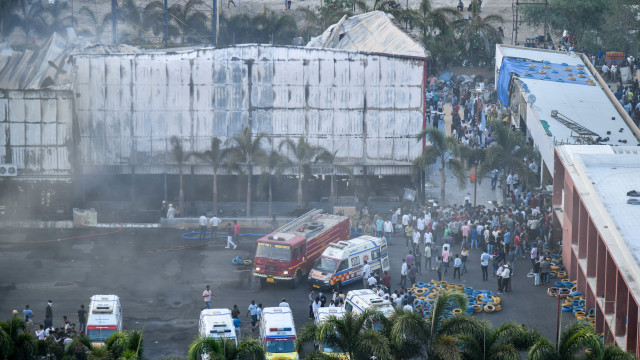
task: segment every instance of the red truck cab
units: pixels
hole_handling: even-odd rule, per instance
[[[288,281],[294,289],[309,272],[315,261],[329,244],[335,242],[349,238],[349,218],[345,216],[325,214],[320,210],[313,210],[258,240],[254,262],[253,275],[260,279],[261,285],[271,283]]]

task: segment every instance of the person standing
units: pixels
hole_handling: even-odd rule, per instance
[[[462,263],[461,274],[465,274],[467,271],[466,265],[468,258],[468,254],[469,256],[468,250],[465,248],[463,248],[461,252],[461,254],[460,258]]]
[[[170,205],[169,203],[169,208],[167,210],[167,219],[171,219],[175,218],[175,214],[176,210],[171,203]]]
[[[550,270],[550,261],[545,258],[544,257],[542,261],[540,264],[540,270],[541,276],[540,274],[541,280],[541,284],[545,284],[549,281],[548,277]]]
[[[480,259],[481,267],[482,271],[483,281],[488,281],[488,268],[489,262],[492,258],[492,257],[485,249],[482,254]]]
[[[410,285],[412,285],[416,283],[417,272],[417,268],[415,264],[412,264],[411,269],[410,267],[409,273]]]
[[[533,266],[534,282],[534,286],[536,286],[540,285],[540,264],[539,259],[535,259],[534,265]]]
[[[167,215],[167,205],[166,200],[163,200],[162,203],[160,211],[161,219],[165,219]]]
[[[420,251],[420,245],[418,245],[417,247],[416,245],[416,250],[414,258],[415,260],[415,264],[417,268],[417,270],[419,274],[422,274],[422,269],[421,271],[422,266],[421,265],[422,259],[422,255]]]
[[[286,298],[283,298],[279,305],[277,306],[280,307],[285,307],[289,308],[290,306],[288,302],[287,303]]]
[[[389,220],[388,220],[384,222],[384,236],[390,246],[392,242],[391,236],[392,238],[393,229],[393,225],[391,221]]]
[[[220,223],[221,223],[221,219],[219,218],[215,215],[213,215],[213,216],[209,221],[210,224],[212,229],[211,230],[211,240],[215,240],[215,239],[217,235],[217,231]]]
[[[240,231],[240,226],[237,222],[237,220],[234,220],[234,243],[239,243]],[[234,248],[235,250],[235,247]]]
[[[23,315],[26,325],[29,331],[32,328],[33,324],[32,317],[33,319],[33,313],[28,304],[26,306],[25,304],[25,309],[23,311]]]
[[[502,277],[503,267],[502,263],[499,263],[496,272],[497,281],[498,289],[498,294],[502,294],[503,290],[503,284]]]
[[[444,272],[445,276],[447,274],[449,266],[449,263],[450,253],[448,248],[443,247],[443,250],[441,256],[443,264]]]
[[[40,324],[38,329],[35,332],[35,334],[39,341],[40,340],[45,340],[45,330],[43,325],[41,324]]]
[[[314,319],[313,304],[315,301],[315,297],[316,299],[315,293],[313,289],[311,289],[308,295],[309,303],[309,319],[312,320]]]
[[[453,279],[457,278],[456,277],[456,273],[458,276],[459,281],[461,278],[461,270],[462,262],[459,256],[459,254],[455,254],[454,263],[453,268],[454,266]]]
[[[202,240],[206,237],[205,236],[207,228],[208,221],[206,217],[205,213],[201,213],[201,215],[198,220],[200,229],[199,239]]]
[[[501,273],[502,279],[502,288],[504,293],[508,293],[511,291],[510,286],[510,278],[511,272],[510,268],[508,264],[503,265],[502,275]]]
[[[406,278],[408,274],[408,268],[405,257],[404,259],[403,257],[402,261],[400,279],[400,283],[398,284],[402,287],[400,288],[405,288],[406,286]]]
[[[254,330],[255,332],[255,328],[258,321],[258,307],[255,302],[255,300],[252,300],[250,305],[249,306],[246,315],[247,318],[250,314],[251,316],[252,333]]]
[[[78,314],[79,330],[82,334],[86,332],[87,314],[85,310],[84,304],[83,303],[77,313]]]
[[[387,271],[384,271],[384,274],[382,278],[381,277],[381,282],[386,288],[387,286],[387,291],[390,291],[391,287],[391,278]]]
[[[407,224],[404,229],[406,237],[406,246],[407,250],[409,248],[409,244],[412,243],[413,231],[414,231],[412,226],[410,225],[412,224]]]
[[[237,245],[233,242],[234,230],[231,223],[228,223],[227,228],[227,246],[224,248],[228,249],[232,244],[234,251],[237,247]]]
[[[209,285],[206,285],[206,289],[204,290],[202,295],[205,303],[205,305],[202,309],[202,310],[207,309],[211,309],[211,297],[214,296],[215,298],[215,295],[211,292],[210,287]]]
[[[364,263],[362,270],[362,274],[363,288],[365,289],[369,288],[368,285],[368,280],[371,275],[371,270],[370,265],[369,265],[367,260],[365,260]]]
[[[52,323],[53,316],[52,315],[52,300],[48,300],[47,306],[45,308],[45,317],[44,322],[45,328],[49,328],[53,326]]]
[[[431,260],[432,253],[431,252],[432,248],[432,244],[427,243],[425,247],[424,255],[425,257],[425,269],[428,270],[432,271],[433,269],[432,263]]]
[[[438,259],[436,265],[436,269],[438,277],[438,281],[442,281],[442,272],[443,266],[442,257],[438,255]]]
[[[381,237],[383,236],[384,228],[384,221],[380,216],[376,221],[376,231],[377,237]]]

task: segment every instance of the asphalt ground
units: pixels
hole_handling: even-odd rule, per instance
[[[63,314],[77,323],[77,311],[81,303],[87,306],[93,294],[116,294],[120,296],[124,317],[124,329],[144,328],[145,354],[150,359],[185,357],[190,343],[197,332],[197,321],[203,302],[201,294],[206,284],[210,284],[215,295],[213,307],[231,308],[236,303],[244,313],[252,298],[266,306],[275,306],[285,297],[292,308],[297,328],[308,322],[308,287],[305,283],[295,290],[284,284],[276,284],[261,290],[257,282],[252,280],[249,269],[232,265],[230,260],[237,255],[252,259],[255,247],[255,237],[242,239],[237,250],[225,249],[222,238],[215,242],[182,239],[183,231],[171,229],[118,229],[36,230],[5,230],[0,236],[0,309],[1,319],[8,318],[13,309],[22,310],[27,303],[34,311],[35,324],[42,323],[47,299],[53,300],[54,326],[61,326]],[[495,325],[511,320],[537,327],[547,338],[554,339],[557,301],[546,295],[546,287],[532,287],[533,280],[525,277],[531,265],[528,260],[518,260],[515,265],[515,276],[512,282],[512,293],[502,296],[502,311],[489,314],[482,313],[475,315],[489,320]],[[467,274],[458,282],[479,289],[498,290],[495,278],[482,282],[479,261],[480,251],[473,249],[470,254]],[[406,254],[404,239],[394,239],[390,249],[392,283],[398,284],[401,258]],[[437,276],[435,272],[423,270],[417,281],[429,281]],[[251,334],[249,320],[242,313],[242,335]],[[356,288],[359,284],[346,287],[346,291]],[[443,280],[451,281],[452,271]]]

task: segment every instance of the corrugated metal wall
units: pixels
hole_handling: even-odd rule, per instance
[[[178,168],[166,164],[171,162],[169,138],[173,135],[181,137],[186,151],[202,151],[208,148],[211,136],[218,136],[224,141],[238,133],[250,123],[254,132],[265,132],[275,140],[269,146],[276,148],[283,139],[304,136],[313,144],[338,152],[339,162],[346,165],[375,165],[394,173],[392,166],[406,167],[421,152],[421,145],[413,137],[422,127],[422,90],[423,60],[339,51],[335,50],[249,45],[222,49],[205,49],[163,53],[150,53],[134,55],[75,55],[74,60],[78,71],[76,83],[76,109],[80,133],[79,146],[79,162],[89,172],[107,168],[124,169],[121,165],[134,165],[137,173],[176,173]]]
[[[18,165],[20,178],[45,178],[55,179],[61,177],[66,181],[70,181],[71,171],[71,165],[69,155],[72,143],[73,95],[71,91],[35,90],[26,90],[16,91],[6,90],[0,92],[0,163],[14,163]],[[7,142],[10,143],[11,159],[7,155]]]

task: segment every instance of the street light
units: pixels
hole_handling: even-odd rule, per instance
[[[561,301],[565,298],[570,294],[571,290],[566,288],[552,287],[547,291],[550,296],[554,296],[558,299],[557,318],[557,322],[556,331],[557,329],[556,338],[556,350],[558,350],[560,334],[561,318]]]

